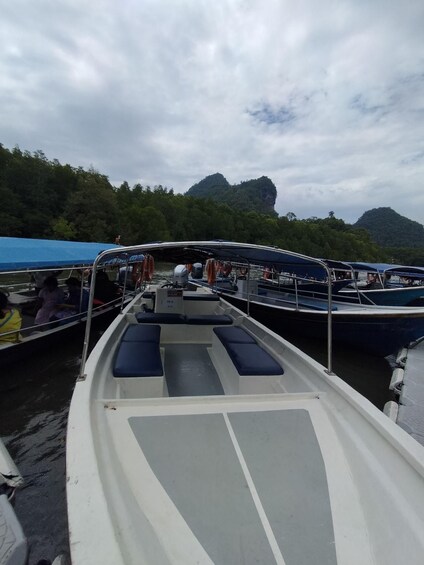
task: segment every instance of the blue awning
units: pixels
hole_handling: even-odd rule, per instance
[[[5,237],[0,237],[0,272],[10,271],[29,270],[58,267],[67,267],[88,266],[93,264],[95,259],[101,252],[106,250],[121,247],[114,244],[108,243],[76,242],[55,240],[33,239]]]

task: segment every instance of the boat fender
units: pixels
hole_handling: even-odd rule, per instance
[[[390,390],[394,391],[395,394],[400,394],[404,379],[404,369],[399,367],[393,371],[389,387]]]
[[[396,364],[401,367],[404,367],[407,357],[408,352],[408,348],[402,348],[399,352],[396,358]]]
[[[396,402],[392,401],[388,401],[384,406],[383,411],[383,413],[387,416],[394,422],[398,421],[397,420],[399,410],[399,406]]]

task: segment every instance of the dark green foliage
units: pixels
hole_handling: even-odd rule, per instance
[[[276,199],[277,193],[276,187],[268,177],[264,176],[260,178],[241,182],[240,184],[231,186],[222,174],[217,173],[207,177],[198,183],[194,185],[187,191],[186,195],[201,198],[209,198],[217,202],[228,205],[239,210],[260,212],[275,215],[274,207]]]
[[[424,247],[424,227],[417,222],[407,219],[388,207],[381,207],[365,212],[353,227],[364,228],[369,232],[373,241],[384,247]]]
[[[144,187],[138,184],[132,188],[125,182],[118,188],[112,186],[107,177],[93,170],[88,171],[49,161],[40,150],[32,155],[17,148],[10,151],[0,145],[0,236],[6,236],[108,242],[113,243],[119,233],[124,245],[146,243],[150,241],[172,241],[218,239],[272,245],[318,257],[343,260],[388,261],[390,256],[372,241],[367,230],[353,228],[335,217],[332,211],[326,219],[313,218],[299,221],[293,212],[281,217],[274,213],[269,214],[269,206],[274,205],[276,194],[275,185],[265,177],[230,187],[222,175],[213,175],[201,182],[238,197],[230,204],[193,196],[177,194],[165,187]],[[255,202],[256,197],[266,209],[268,213],[246,208],[246,201]],[[412,265],[420,257],[408,256]]]

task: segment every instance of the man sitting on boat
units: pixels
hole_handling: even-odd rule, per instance
[[[22,322],[21,316],[19,310],[11,307],[8,303],[8,297],[2,292],[0,292],[0,343],[9,342],[15,342],[19,340],[20,336],[19,332]],[[7,333],[14,331],[15,329],[15,333]]]
[[[96,277],[94,296],[95,300],[99,303],[106,303],[110,302],[114,300],[119,296],[121,296],[121,292],[119,286],[115,283],[111,281],[105,271],[99,270]],[[91,273],[87,281],[91,287]]]

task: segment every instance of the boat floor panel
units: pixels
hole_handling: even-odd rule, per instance
[[[177,544],[183,556],[180,563],[285,563],[293,565],[336,564],[340,554],[347,557],[346,563],[370,563],[370,546],[359,497],[350,469],[319,393],[288,394],[278,395],[219,396],[115,400],[98,404],[113,440],[104,462],[104,489],[113,491],[113,483],[108,482],[110,471],[106,462],[119,461],[120,491],[115,523],[124,524],[126,519],[133,529],[141,513],[155,532],[173,532],[169,538],[161,537],[164,551],[173,553]],[[130,513],[128,503],[132,496],[137,502],[139,510]],[[124,535],[123,543],[127,548],[133,542]]]
[[[275,559],[271,547],[275,541],[287,563],[336,563],[333,526],[325,468],[308,410],[285,410],[233,413],[226,418],[224,414],[185,414],[156,417],[134,417],[129,420],[131,428],[151,468],[163,487],[214,563],[240,563],[240,546],[250,562],[274,563]]]
[[[210,358],[207,345],[201,344],[165,344],[165,373],[169,396],[192,396],[223,395],[224,391],[218,375]]]

